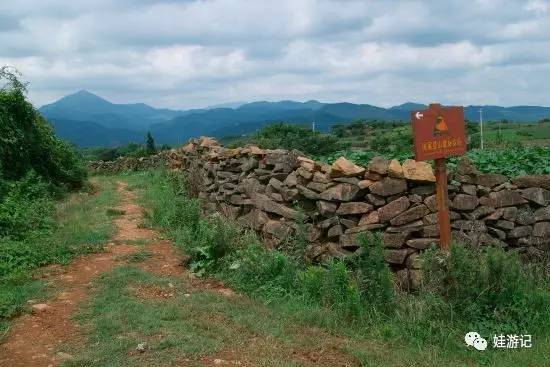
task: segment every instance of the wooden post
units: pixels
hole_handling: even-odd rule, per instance
[[[440,249],[446,252],[450,252],[451,242],[450,214],[448,204],[447,176],[446,167],[446,159],[444,158],[435,159],[436,192],[438,214],[438,218],[440,230]]]

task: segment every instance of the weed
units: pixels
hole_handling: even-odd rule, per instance
[[[51,263],[66,263],[76,256],[97,251],[109,240],[114,230],[112,220],[103,209],[117,200],[114,181],[103,178],[97,178],[97,182],[101,187],[99,194],[91,195],[84,193],[75,193],[57,205],[55,212],[55,224],[49,225],[44,228],[34,230],[26,233],[24,237],[0,237],[0,319],[12,317],[25,309],[27,299],[41,296],[44,287],[42,282],[38,282],[32,279],[32,271],[38,267]],[[47,212],[40,213],[46,217]],[[28,190],[27,195],[33,192]]]
[[[123,259],[130,262],[141,262],[145,261],[151,257],[153,253],[143,250],[145,251],[141,251],[127,255],[124,256]]]
[[[235,342],[242,338],[237,331],[226,327],[222,324],[212,323],[212,315],[208,315],[208,310],[203,310],[205,304],[216,302],[210,295],[186,297],[182,294],[169,300],[141,299],[130,290],[144,286],[154,286],[167,287],[169,283],[177,283],[176,279],[159,277],[130,266],[123,266],[101,276],[97,283],[97,290],[92,302],[78,316],[78,320],[87,326],[93,335],[94,347],[85,349],[83,356],[65,364],[69,366],[101,366],[172,365],[182,357],[197,358],[204,354],[218,351],[227,343]],[[135,354],[137,344],[145,341],[149,344],[149,352],[142,354]]]
[[[109,208],[106,210],[106,214],[109,216],[121,216],[127,213],[123,210],[114,208]]]
[[[538,290],[533,278],[526,273],[520,260],[515,253],[507,253],[498,248],[472,249],[457,245],[453,246],[451,256],[445,256],[433,250],[428,251],[424,254],[425,284],[423,292],[439,296],[443,302],[437,302],[446,308],[443,314],[451,314],[460,319],[483,325],[488,329],[500,328],[510,332],[533,330],[545,325],[550,327],[550,296]],[[529,310],[530,316],[526,318],[525,311]]]
[[[141,179],[151,180],[144,198],[152,221],[163,227],[182,249],[192,255],[191,267],[204,275],[215,275],[237,290],[262,301],[299,323],[327,328],[333,333],[352,337],[354,341],[350,350],[362,360],[368,360],[358,347],[371,337],[396,345],[403,345],[409,352],[398,358],[396,364],[400,365],[405,355],[410,359],[412,354],[426,356],[410,365],[430,365],[440,363],[454,365],[477,364],[511,366],[521,359],[514,354],[506,355],[490,352],[483,355],[470,353],[463,345],[464,333],[475,329],[483,335],[494,333],[527,333],[540,335],[541,348],[549,345],[550,301],[547,280],[537,285],[516,257],[501,250],[489,249],[481,251],[454,245],[451,258],[444,258],[435,250],[426,252],[422,259],[425,282],[420,290],[413,294],[395,293],[392,277],[383,257],[381,238],[376,235],[366,236],[360,239],[361,248],[358,255],[344,259],[335,259],[321,266],[307,266],[285,252],[267,250],[253,233],[235,229],[233,224],[218,217],[201,217],[197,201],[180,194],[176,195],[169,176],[156,173],[142,174]],[[527,357],[524,353],[517,353],[537,366],[544,358],[541,350]]]

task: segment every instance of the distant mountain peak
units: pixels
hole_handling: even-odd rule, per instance
[[[427,106],[424,104],[413,102],[408,102],[389,108],[392,110],[409,111],[421,109],[425,109]]]
[[[83,90],[80,90],[72,94],[73,95],[92,95],[96,96],[96,95],[92,93],[85,89],[81,89]]]
[[[82,89],[76,92],[63,97],[54,103],[61,103],[61,104],[69,102],[72,103],[88,103],[101,104],[105,105],[107,104],[111,105],[112,103],[101,97],[87,90]]]

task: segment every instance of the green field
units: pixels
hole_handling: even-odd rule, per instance
[[[380,156],[401,161],[414,158],[412,131],[410,124],[401,122],[369,121],[360,121],[352,123],[333,126],[331,133],[312,132],[309,127],[289,124],[273,124],[245,137],[222,139],[221,143],[231,147],[237,147],[252,144],[271,149],[280,148],[297,149],[303,153],[316,159],[331,164],[342,155],[360,165],[366,166],[373,157]],[[500,173],[510,177],[532,174],[550,174],[550,146],[547,145],[550,134],[550,120],[535,124],[502,123],[490,122],[484,125],[484,150],[480,146],[479,124],[467,123],[468,151],[467,155],[482,172]],[[451,170],[457,163],[457,158],[451,158],[449,166]]]

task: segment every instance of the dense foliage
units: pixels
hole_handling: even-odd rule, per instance
[[[171,145],[164,144],[158,147],[155,144],[153,136],[148,133],[146,137],[146,144],[140,144],[132,142],[126,145],[117,147],[100,147],[83,149],[82,154],[85,160],[90,161],[113,161],[120,157],[128,157],[135,158],[146,157],[157,153],[157,152],[171,149]]]
[[[493,148],[484,150],[476,149],[468,151],[467,155],[481,172],[492,173],[499,173],[511,177],[533,174],[550,174],[550,147],[524,146],[512,146],[507,148],[497,149]],[[395,154],[371,150],[365,150],[358,149],[354,150],[344,150],[335,152],[329,155],[321,156],[315,156],[318,160],[332,163],[342,155],[359,165],[366,166],[371,159],[376,156],[383,156],[389,159],[396,159],[402,162],[406,159],[413,159],[414,155],[410,152],[409,153],[403,152],[399,154]],[[459,158],[451,158],[448,165],[451,169],[456,166]]]
[[[286,149],[296,149],[306,154],[329,154],[346,146],[335,136],[314,131],[310,128],[305,126],[280,123],[276,124],[268,125],[249,137],[243,138],[232,142],[231,146],[241,146],[245,144],[253,144],[265,149],[275,149],[279,148]]]
[[[526,146],[518,145],[500,149],[491,148],[482,150],[478,149],[469,151],[467,155],[482,172],[486,172],[499,173],[511,177],[532,174],[550,174],[550,147]],[[454,158],[451,163],[457,161]]]
[[[26,86],[19,81],[17,72],[3,66],[0,70],[0,159],[0,330],[3,323],[2,318],[12,316],[25,302],[25,295],[35,289],[29,271],[34,268],[54,261],[58,261],[72,253],[71,244],[53,240],[53,234],[57,228],[55,221],[55,199],[69,189],[82,188],[86,178],[86,169],[80,157],[71,146],[56,137],[51,127],[26,98]]]
[[[467,122],[467,134],[469,138],[467,155],[482,172],[500,173],[510,177],[531,174],[550,174],[550,147],[536,144],[540,139],[543,144],[549,136],[547,122],[542,121],[537,124],[513,124],[507,121],[486,123],[484,137],[485,149],[480,150],[480,138],[479,125]],[[414,158],[413,149],[412,132],[409,124],[371,121],[361,121],[346,125],[336,125],[332,132],[342,140],[349,142],[350,148],[333,152],[329,154],[323,154],[313,153],[316,159],[330,163],[343,156],[360,165],[366,166],[373,157],[380,156],[401,161]],[[448,161],[451,168],[456,165],[457,159],[453,158]]]
[[[41,177],[55,185],[76,188],[81,186],[86,176],[86,171],[81,161],[72,147],[55,136],[51,127],[26,99],[25,94],[25,87],[16,79],[16,75],[6,68],[1,68],[0,73],[0,80],[8,81],[0,91],[0,176],[8,180],[18,180],[25,176],[30,170],[34,170]]]

